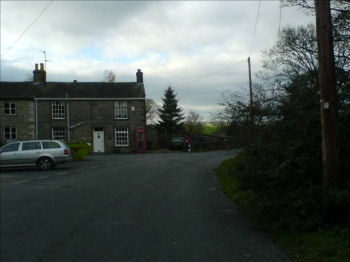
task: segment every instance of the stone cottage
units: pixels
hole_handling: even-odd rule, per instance
[[[139,68],[136,74],[136,82],[107,83],[103,82],[46,82],[46,73],[42,63],[39,69],[37,64],[33,74],[33,82],[1,82],[0,91],[0,143],[3,144],[10,140],[47,139],[56,139],[73,142],[86,142],[92,144],[94,152],[142,152],[146,150],[145,128],[146,124],[145,103],[145,91],[143,81],[143,74]]]

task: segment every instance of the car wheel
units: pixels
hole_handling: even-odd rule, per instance
[[[38,167],[42,170],[47,170],[52,169],[54,165],[53,166],[53,162],[50,158],[46,157],[42,157],[44,158],[40,158],[37,162]]]

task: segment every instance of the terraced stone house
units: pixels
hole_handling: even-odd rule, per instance
[[[136,82],[107,83],[103,82],[46,82],[46,73],[42,63],[39,69],[36,63],[33,82],[1,82],[0,91],[0,145],[12,140],[45,139],[56,139],[73,142],[84,142],[92,144],[94,152],[144,152],[146,148],[145,130],[146,124],[145,101],[145,90],[143,82],[143,74],[139,68],[136,74]]]

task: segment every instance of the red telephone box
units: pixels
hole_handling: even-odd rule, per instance
[[[139,128],[135,130],[135,142],[136,152],[139,153],[145,153],[147,150],[147,145],[145,129],[143,128]]]

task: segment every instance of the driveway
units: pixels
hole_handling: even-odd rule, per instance
[[[232,156],[234,152],[222,151],[203,153],[179,153],[128,155],[94,155],[83,161],[64,164],[51,171],[39,171],[35,169],[1,169],[1,247],[2,261],[50,262],[75,261],[107,261],[111,262],[130,261],[274,261],[289,261],[284,253],[261,232],[252,230],[244,217],[239,213],[234,205],[217,189],[218,183],[213,170],[220,162]]]

